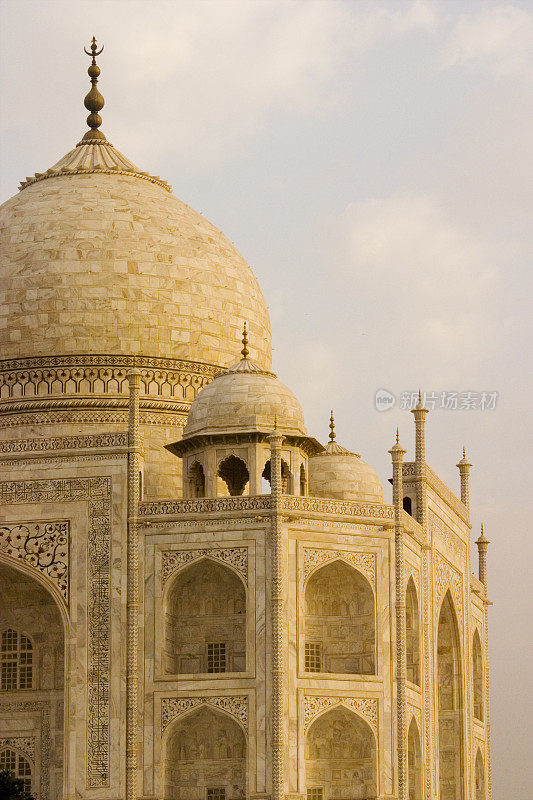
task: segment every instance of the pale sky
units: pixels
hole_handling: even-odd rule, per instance
[[[471,392],[478,407],[483,393],[499,392],[495,409],[436,409],[427,417],[428,462],[458,492],[457,462],[464,443],[473,465],[471,498],[474,535],[483,520],[489,540],[491,685],[494,800],[530,800],[533,796],[532,612],[531,565],[533,558],[531,468],[532,345],[533,163],[533,2],[298,0],[105,1],[3,0],[1,53],[2,137],[0,201],[14,194],[20,179],[50,166],[79,140],[85,129],[88,58],[82,54],[93,33],[105,44],[99,86],[106,101],[102,129],[116,146],[143,169],[168,179],[176,195],[214,222],[234,242],[255,271],[269,305],[273,327],[275,370],[300,398],[310,433],[325,441],[330,407],[336,411],[338,441],[358,452],[377,469],[384,483],[390,474],[388,450],[397,424],[409,460],[413,450],[412,415],[398,407],[383,413],[374,408],[375,391]]]

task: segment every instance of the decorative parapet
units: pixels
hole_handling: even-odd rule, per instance
[[[304,706],[304,729],[306,733],[315,718],[324,711],[339,705],[343,706],[363,717],[369,724],[376,735],[378,726],[378,700],[375,698],[358,698],[342,696],[305,695],[303,704]]]
[[[6,440],[0,441],[0,453],[24,453],[69,450],[74,449],[109,448],[128,447],[128,431],[123,432],[59,437]]]
[[[332,550],[312,548],[304,548],[304,578],[305,580],[317,569],[327,563],[337,559],[341,559],[350,564],[361,572],[375,589],[376,584],[376,558],[374,553],[367,553],[339,550]]]
[[[185,514],[220,513],[240,511],[263,511],[271,509],[271,495],[266,495],[249,496],[148,502],[140,504],[140,516],[180,515]],[[328,516],[348,516],[354,518],[368,518],[392,521],[394,516],[394,508],[383,504],[361,503],[354,501],[338,501],[319,498],[299,497],[284,495],[281,499],[281,508],[283,512],[307,514],[318,514]]]
[[[53,583],[62,595],[67,605],[69,601],[69,520],[63,520],[39,522],[18,522],[0,525],[0,552],[36,569]]]
[[[50,396],[56,397],[80,395],[115,396],[128,395],[127,372],[134,366],[141,371],[141,395],[172,401],[190,402],[203,387],[220,371],[220,367],[203,363],[184,360],[149,357],[137,357],[125,355],[70,355],[0,360],[0,401],[30,399],[36,402]]]
[[[418,542],[422,543],[423,539],[423,529],[421,525],[410,514],[403,510],[401,512],[401,523],[404,530],[412,534]]]
[[[195,708],[204,705],[209,706],[217,710],[221,710],[227,713],[236,719],[247,732],[248,726],[248,695],[239,695],[237,696],[208,696],[194,697],[164,698],[161,703],[161,732],[163,733],[169,724],[178,717]]]
[[[163,585],[178,570],[183,566],[204,557],[208,557],[219,561],[232,567],[241,574],[246,585],[248,581],[248,547],[222,548],[215,546],[208,548],[189,550],[184,550],[164,551],[162,554],[162,568],[161,573]]]
[[[219,513],[245,511],[262,511],[270,509],[271,505],[270,495],[251,496],[199,499],[177,500],[159,501],[140,503],[139,516],[181,515],[186,514]]]

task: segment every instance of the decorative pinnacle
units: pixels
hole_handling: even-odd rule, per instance
[[[249,351],[247,346],[248,344],[247,329],[247,325],[245,321],[244,323],[242,341],[243,347],[241,351],[241,353],[244,359],[246,359],[249,354]]]
[[[84,105],[90,113],[86,120],[90,130],[86,132],[82,138],[82,142],[89,142],[95,140],[101,140],[105,141],[105,135],[98,129],[102,123],[102,118],[98,112],[103,108],[105,100],[97,88],[98,78],[100,74],[100,69],[96,63],[96,56],[100,55],[104,49],[103,45],[99,50],[94,35],[90,48],[90,53],[84,46],[84,52],[92,58],[91,64],[88,69],[88,74],[91,80],[91,89],[84,99]]]
[[[336,437],[335,430],[335,424],[334,419],[333,410],[331,410],[330,421],[329,425],[330,429],[329,439],[331,443],[332,442],[334,441]]]
[[[399,429],[397,426],[396,433],[396,445],[399,445]]]
[[[485,550],[490,542],[485,536],[484,533],[484,527],[482,522],[481,524],[481,530],[480,535],[476,541],[476,543],[480,549],[482,548]]]

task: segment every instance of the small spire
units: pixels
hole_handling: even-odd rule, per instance
[[[396,444],[399,445],[399,429],[397,426],[396,433]]]
[[[463,447],[463,459],[465,459],[466,458],[465,447],[464,445]]]
[[[102,118],[98,112],[104,107],[104,99],[97,88],[98,78],[100,74],[100,69],[96,63],[96,57],[102,53],[104,46],[98,49],[95,37],[93,35],[90,49],[91,53],[84,47],[84,52],[92,58],[88,71],[92,86],[89,92],[84,99],[84,105],[90,113],[86,120],[90,130],[86,132],[82,138],[82,142],[90,142],[95,140],[106,141],[105,135],[98,129],[102,123]]]
[[[246,322],[244,322],[243,331],[242,341],[243,347],[241,351],[241,353],[244,359],[248,358],[249,352],[248,347],[247,326]]]
[[[336,437],[335,430],[335,424],[334,419],[333,410],[331,410],[330,421],[329,427],[330,427],[329,441],[333,443]]]

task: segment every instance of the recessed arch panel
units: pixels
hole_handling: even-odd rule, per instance
[[[375,645],[375,603],[372,588],[365,577],[357,570],[339,558],[314,571],[308,580],[305,589],[305,670],[311,672],[362,674],[375,674],[376,668]]]
[[[438,691],[439,759],[439,800],[463,800],[464,772],[463,707],[460,639],[456,613],[449,590],[443,600],[439,617],[437,645]]]

